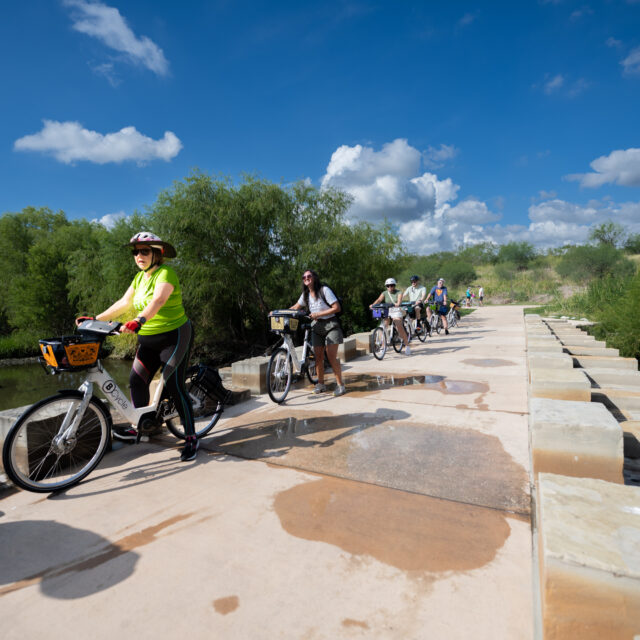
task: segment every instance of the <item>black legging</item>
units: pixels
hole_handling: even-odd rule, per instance
[[[163,364],[162,375],[169,396],[173,399],[187,436],[195,434],[192,405],[185,386],[185,375],[188,364],[193,335],[191,322],[189,321],[177,329],[164,333],[152,335],[138,335],[138,347],[129,378],[131,397],[134,407],[148,406],[150,397],[149,385],[158,368]]]

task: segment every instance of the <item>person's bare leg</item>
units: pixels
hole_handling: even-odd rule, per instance
[[[407,347],[409,346],[408,338],[405,330],[403,324],[402,320],[398,320],[394,319],[394,323],[397,330],[406,348]]]
[[[330,344],[326,346],[327,356],[337,380],[338,385],[343,386],[342,378],[341,367],[339,360],[337,356],[338,346],[340,345],[334,344]]]
[[[324,384],[324,355],[325,347],[322,346],[318,347],[313,347],[315,360],[316,364],[316,369],[318,380],[318,384]]]

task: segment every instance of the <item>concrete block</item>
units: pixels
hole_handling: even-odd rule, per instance
[[[360,333],[354,334],[350,337],[356,339],[356,350],[364,350],[366,354],[371,352],[370,348],[370,344],[372,332],[367,332],[365,333]]]
[[[218,369],[219,375],[220,375],[222,380],[231,383],[232,377],[232,368],[233,367],[229,366],[227,367],[223,367]]]
[[[588,478],[572,478],[551,474],[539,474],[537,502],[540,570],[540,584],[543,624],[542,634],[545,640],[564,640],[570,638],[620,640],[630,640],[638,636],[640,629],[640,493],[636,488]]]
[[[628,358],[612,356],[596,356],[576,355],[572,358],[577,362],[579,366],[586,369],[591,367],[596,368],[616,369],[638,371],[638,361],[634,358]]]
[[[554,343],[551,342],[543,344],[527,344],[527,350],[529,354],[540,353],[550,353],[561,354],[563,353],[563,349],[562,345],[558,342]]]
[[[576,369],[530,369],[530,397],[537,397],[590,402],[591,398],[591,384],[583,371]]]
[[[559,352],[543,352],[538,354],[534,353],[530,354],[528,358],[528,364],[529,368],[539,369],[552,368],[573,369],[573,360],[570,355]]]
[[[600,388],[605,389],[609,388],[620,390],[640,391],[640,372],[631,370],[607,369],[590,367],[583,370],[588,374]]]
[[[239,361],[232,363],[232,383],[234,387],[245,388],[249,388],[251,393],[258,394],[266,393],[267,389],[266,374],[267,366],[269,358],[261,356]]]
[[[572,346],[565,346],[564,349],[568,351],[571,355],[578,356],[593,356],[608,357],[619,356],[619,349],[584,346]]]
[[[530,411],[529,422],[534,473],[549,472],[567,476],[596,478],[613,482],[623,482],[623,467],[624,461],[622,428],[603,404],[588,402],[581,402],[540,398],[531,398],[529,404]]]
[[[569,347],[573,346],[593,348],[606,348],[606,343],[603,341],[597,341],[592,337],[573,337],[569,338],[565,337],[560,337],[560,340],[564,346]]]
[[[338,350],[338,356],[342,362],[346,362],[355,359],[357,356],[357,342],[355,337],[351,336],[344,339],[343,343],[339,345]]]
[[[556,336],[550,333],[546,335],[537,335],[533,336],[527,335],[527,343],[531,343],[535,344],[540,343],[540,344],[553,343],[559,343],[559,342]]]

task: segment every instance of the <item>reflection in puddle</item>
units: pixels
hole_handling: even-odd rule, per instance
[[[369,484],[383,486],[526,514],[530,509],[527,471],[505,450],[500,438],[470,428],[450,427],[442,424],[405,422],[409,415],[401,411],[378,411],[378,412],[298,418],[284,413],[278,418],[230,428],[208,440],[210,446],[231,456],[268,461],[275,464],[356,480]]]
[[[462,394],[485,393],[490,389],[486,383],[461,380],[453,380],[441,375],[429,375],[374,375],[364,374],[356,376],[348,376],[346,380],[347,392],[352,393],[361,393],[371,391],[378,391],[394,387],[409,387],[433,390],[446,394]]]

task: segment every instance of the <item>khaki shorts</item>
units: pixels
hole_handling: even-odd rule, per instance
[[[335,344],[337,345],[343,343],[343,334],[341,325],[338,319],[334,318],[330,318],[326,320],[315,320],[312,324],[312,347],[322,347],[326,345]]]

